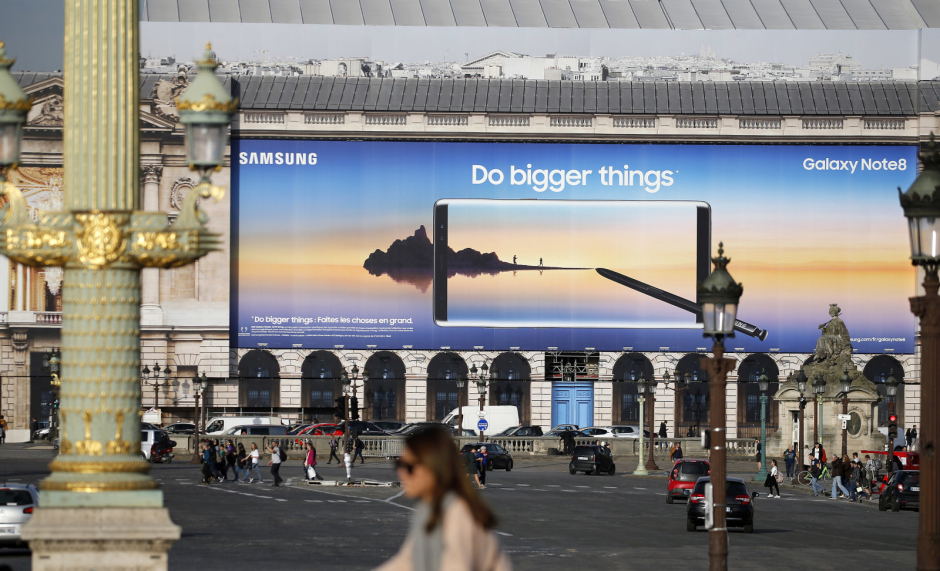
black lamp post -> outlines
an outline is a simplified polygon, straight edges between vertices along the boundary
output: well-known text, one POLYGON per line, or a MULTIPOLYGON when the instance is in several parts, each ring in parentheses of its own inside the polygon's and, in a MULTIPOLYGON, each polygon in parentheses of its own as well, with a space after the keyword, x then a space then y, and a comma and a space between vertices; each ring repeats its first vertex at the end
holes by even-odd
POLYGON ((148 378, 153 382, 149 383, 153 387, 155 392, 154 409, 159 409, 159 397, 160 387, 168 387, 172 386, 169 381, 171 372, 169 366, 162 369, 163 374, 163 378, 161 378, 161 368, 157 362, 152 370, 146 364, 142 370, 142 378, 146 379, 148 378), (161 379, 166 382, 161 383, 161 379))
POLYGON ((208 386, 208 380, 204 371, 201 377, 197 375, 193 380, 193 385, 195 405, 194 434, 194 450, 192 459, 190 460, 190 464, 201 464, 199 444, 201 430, 200 427, 201 421, 200 398, 205 392, 208 386))
POLYGON ((813 391, 815 395, 816 405, 814 416, 814 441, 820 443, 820 446, 822 446, 819 433, 820 425, 819 419, 821 407, 822 399, 826 389, 827 382, 821 374, 817 374, 815 379, 812 384, 813 391))
POLYGON ((798 465, 805 467, 803 463, 805 459, 804 452, 804 413, 806 402, 804 395, 808 378, 801 367, 796 377, 797 386, 800 394, 799 405, 799 416, 798 455, 798 465))
POLYGON ((456 380, 456 385, 458 389, 458 425, 456 435, 459 439, 463 434, 463 411, 462 394, 467 382, 466 374, 460 373, 456 380))
MULTIPOLYGON (((654 459, 654 448, 655 434, 654 430, 655 394, 658 384, 654 375, 647 382, 650 396, 649 403, 649 418, 648 423, 650 440, 649 445, 648 457, 645 468, 649 471, 660 470, 654 459)), ((664 376, 664 383, 668 382, 668 372, 664 376)), ((664 384, 661 390, 665 390, 665 384, 664 384)))
POLYGON ((754 481, 762 482, 766 479, 768 472, 766 466, 766 450, 767 446, 766 437, 766 406, 768 401, 767 392, 769 388, 769 378, 762 368, 761 374, 758 378, 758 386, 761 394, 760 398, 761 410, 761 443, 760 468, 758 472, 754 477, 754 481))
MULTIPOLYGON (((851 389, 852 382, 848 374, 848 370, 845 368, 844 373, 840 379, 842 398, 842 415, 848 415, 849 393, 851 389)), ((846 457, 847 453, 847 422, 844 418, 842 421, 842 447, 841 454, 846 457)))
POLYGON ((734 281, 726 268, 731 259, 723 257, 723 244, 719 243, 718 257, 713 258, 714 270, 697 288, 697 300, 701 307, 704 327, 703 336, 714 339, 713 358, 701 358, 701 366, 708 372, 710 380, 711 480, 713 491, 713 526, 709 533, 710 571, 727 571, 728 542, 726 524, 726 454, 725 399, 727 374, 733 370, 737 361, 723 357, 724 349, 723 338, 734 336, 734 326, 737 307, 744 288, 734 281))

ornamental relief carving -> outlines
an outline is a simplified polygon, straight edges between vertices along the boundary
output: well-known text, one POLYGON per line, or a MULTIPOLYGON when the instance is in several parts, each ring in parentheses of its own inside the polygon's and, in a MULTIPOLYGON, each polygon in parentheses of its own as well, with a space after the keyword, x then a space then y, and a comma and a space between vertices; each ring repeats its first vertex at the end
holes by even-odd
MULTIPOLYGON (((185 196, 197 185, 197 182, 187 177, 183 177, 174 182, 170 192, 170 205, 172 209, 180 210, 182 207, 185 196)), ((197 207, 199 203, 197 198, 197 207)))

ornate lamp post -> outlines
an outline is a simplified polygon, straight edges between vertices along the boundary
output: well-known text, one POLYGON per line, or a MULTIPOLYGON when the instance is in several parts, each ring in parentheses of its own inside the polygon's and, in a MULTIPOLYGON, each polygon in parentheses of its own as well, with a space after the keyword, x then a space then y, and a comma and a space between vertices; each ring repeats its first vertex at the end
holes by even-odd
POLYGON ((812 384, 813 392, 815 396, 816 406, 814 416, 814 442, 819 442, 822 447, 820 432, 821 427, 819 421, 822 399, 826 389, 827 380, 820 374, 818 374, 812 384))
MULTIPOLYGON (((357 387, 359 376, 359 368, 355 362, 351 371, 351 379, 352 395, 350 399, 349 410, 351 415, 349 420, 359 420, 360 416, 358 399, 357 394, 357 387)), ((363 370, 363 380, 365 381, 368 377, 368 370, 363 370)))
MULTIPOLYGON (((885 382, 886 393, 889 398, 888 403, 889 415, 896 416, 896 399, 899 382, 895 377, 892 370, 885 382)), ((888 447, 887 468, 888 471, 894 471, 894 457, 895 439, 890 437, 889 432, 889 443, 888 447)), ((924 383, 921 384, 923 389, 924 383)))
POLYGON ((146 379, 149 378, 153 381, 149 383, 154 389, 155 400, 154 401, 154 409, 159 409, 159 397, 160 387, 168 387, 172 386, 169 381, 171 372, 169 366, 162 369, 163 373, 163 377, 161 380, 161 370, 159 363, 155 363, 155 367, 151 370, 146 364, 142 370, 142 378, 146 379), (164 382, 160 383, 162 379, 164 382))
POLYGON ((762 368, 761 374, 758 379, 758 384, 761 394, 760 398, 761 410, 761 466, 754 478, 754 481, 762 482, 766 479, 768 472, 766 468, 766 450, 767 446, 766 439, 766 406, 768 401, 767 392, 769 388, 769 378, 762 368))
POLYGON ((710 480, 713 487, 713 505, 714 523, 709 533, 710 571, 727 571, 728 544, 726 524, 726 451, 725 402, 727 374, 735 368, 736 360, 723 358, 724 348, 723 341, 725 337, 733 337, 736 311, 744 287, 734 281, 726 268, 731 259, 723 257, 723 244, 719 243, 718 257, 712 258, 715 268, 706 279, 698 284, 697 301, 701 305, 705 337, 714 338, 713 358, 701 358, 701 366, 709 373, 710 383, 711 475, 710 480))
POLYGON ((351 380, 345 368, 341 372, 341 382, 343 387, 344 401, 344 408, 345 412, 344 417, 344 434, 347 439, 349 437, 350 405, 351 380))
POLYGON ((6 57, 4 43, 0 40, 0 190, 6 191, 5 186, 8 171, 18 165, 23 126, 26 121, 26 116, 32 105, 32 101, 19 86, 9 71, 15 60, 6 57))
MULTIPOLYGON (((852 382, 848 374, 848 370, 845 368, 844 373, 840 379, 842 398, 842 415, 848 415, 849 393, 851 389, 852 382)), ((846 457, 847 454, 847 436, 846 421, 842 420, 842 445, 841 454, 846 457)))
POLYGON ((639 439, 638 464, 633 474, 639 476, 647 476, 648 472, 643 463, 644 447, 644 439, 643 430, 644 424, 643 419, 644 415, 645 395, 647 385, 647 381, 641 377, 636 380, 636 385, 638 396, 640 418, 639 419, 639 426, 640 430, 639 439))
MULTIPOLYGON (((473 366, 470 371, 472 376, 476 376, 476 384, 479 395, 478 402, 479 402, 480 418, 484 418, 484 408, 487 391, 487 381, 489 377, 489 366, 484 362, 478 375, 475 364, 473 366)), ((480 439, 483 440, 485 430, 480 430, 479 432, 480 439)))
POLYGON ((797 386, 800 394, 799 405, 799 416, 798 455, 798 465, 802 467, 805 459, 804 452, 804 412, 807 401, 804 396, 807 382, 807 376, 801 367, 796 377, 797 386))
MULTIPOLYGON (((654 448, 655 436, 654 427, 655 397, 655 393, 658 383, 654 376, 648 382, 650 396, 649 415, 649 419, 648 423, 650 438, 648 457, 645 467, 647 471, 651 471, 660 470, 654 459, 654 448)), ((668 380, 668 372, 664 376, 664 383, 668 380)), ((665 383, 661 389, 665 391, 665 383)))
POLYGON ((929 413, 921 416, 922 429, 919 435, 922 443, 921 466, 921 500, 918 541, 918 570, 940 570, 940 421, 936 412, 940 407, 940 320, 940 304, 938 270, 940 263, 940 152, 931 132, 929 143, 922 145, 919 155, 923 169, 909 189, 902 195, 899 187, 900 203, 909 224, 912 263, 925 269, 924 295, 910 299, 911 310, 920 320, 921 354, 921 410, 929 413))
POLYGON ((194 449, 193 456, 190 461, 190 464, 201 464, 199 445, 201 429, 201 418, 202 414, 200 410, 200 398, 205 392, 208 386, 208 380, 204 371, 201 377, 197 376, 193 379, 194 400, 195 404, 194 425, 194 449))
POLYGON ((456 435, 459 439, 463 434, 463 405, 462 398, 463 390, 466 385, 467 379, 466 374, 460 373, 456 380, 456 385, 458 389, 458 425, 456 435))

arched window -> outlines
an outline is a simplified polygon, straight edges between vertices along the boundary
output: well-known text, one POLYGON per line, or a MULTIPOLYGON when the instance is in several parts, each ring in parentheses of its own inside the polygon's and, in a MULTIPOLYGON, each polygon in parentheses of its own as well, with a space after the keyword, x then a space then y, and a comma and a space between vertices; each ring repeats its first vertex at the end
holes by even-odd
POLYGON ((468 374, 468 367, 462 358, 455 353, 440 353, 431 360, 428 367, 427 388, 427 420, 441 420, 453 410, 460 406, 467 404, 467 386, 470 381, 466 381, 463 390, 458 390, 457 383, 458 377, 463 376, 465 380, 468 374))
POLYGON ((653 365, 647 357, 640 353, 630 353, 622 356, 616 361, 613 368, 612 415, 613 424, 639 425, 639 405, 636 381, 641 378, 652 379, 654 372, 653 365))
POLYGON ((329 422, 334 420, 333 410, 336 405, 335 399, 343 395, 341 380, 342 365, 338 357, 330 351, 313 351, 304 360, 301 366, 301 403, 305 419, 329 422))
POLYGON ((768 437, 778 429, 778 404, 773 398, 779 387, 779 370, 773 359, 766 354, 756 353, 745 358, 738 367, 737 404, 737 434, 739 438, 754 438, 760 436, 761 416, 760 392, 758 381, 761 374, 766 374, 770 381, 767 393, 768 399, 766 417, 766 429, 768 437))
POLYGON ((405 388, 405 366, 403 362, 395 353, 388 351, 380 351, 371 356, 367 361, 364 369, 368 376, 364 381, 365 393, 364 407, 361 415, 364 420, 386 420, 403 421, 406 415, 405 388))
POLYGON ((238 366, 239 380, 239 407, 258 410, 253 412, 263 412, 259 409, 269 409, 280 406, 279 375, 279 365, 276 358, 269 352, 261 350, 250 350, 240 361, 238 366))
POLYGON ((531 420, 530 404, 531 370, 528 361, 518 353, 508 352, 498 355, 490 365, 492 381, 489 388, 489 404, 500 406, 516 406, 521 424, 529 424, 531 420))
POLYGON ((703 428, 708 427, 709 403, 709 395, 708 374, 701 367, 702 354, 691 353, 682 357, 676 365, 675 376, 682 375, 685 382, 678 384, 675 396, 675 419, 674 436, 679 437, 698 436, 703 428))
POLYGON ((904 387, 899 384, 896 397, 888 397, 885 382, 888 377, 892 375, 901 383, 904 379, 904 368, 898 360, 888 355, 879 355, 872 358, 864 367, 863 374, 867 379, 874 383, 880 397, 877 407, 877 426, 887 426, 891 406, 894 405, 895 413, 898 417, 900 427, 904 427, 903 420, 904 387))

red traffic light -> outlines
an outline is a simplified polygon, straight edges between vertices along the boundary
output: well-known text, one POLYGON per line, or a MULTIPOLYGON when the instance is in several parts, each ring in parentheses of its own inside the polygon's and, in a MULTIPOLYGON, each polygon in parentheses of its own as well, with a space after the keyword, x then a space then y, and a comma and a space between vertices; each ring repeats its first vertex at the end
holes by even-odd
POLYGON ((892 423, 896 423, 897 421, 897 416, 895 415, 890 415, 889 418, 889 422, 892 423))

